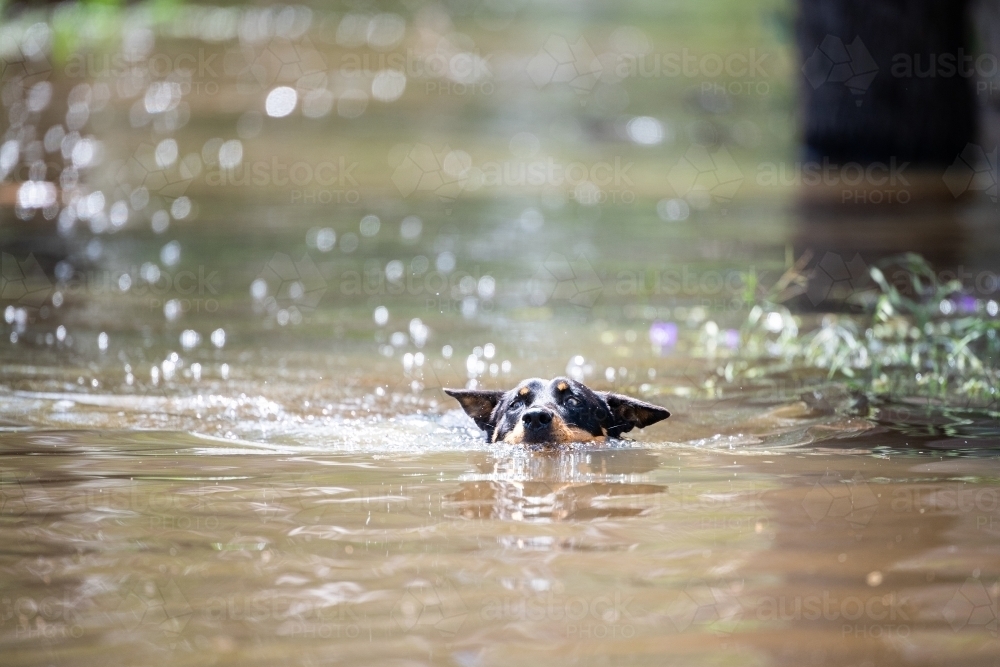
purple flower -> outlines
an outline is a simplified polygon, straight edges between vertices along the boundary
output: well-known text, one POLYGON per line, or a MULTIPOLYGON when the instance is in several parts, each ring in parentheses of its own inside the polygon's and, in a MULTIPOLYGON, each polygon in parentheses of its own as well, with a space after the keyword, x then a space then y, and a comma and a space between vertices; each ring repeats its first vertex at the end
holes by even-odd
POLYGON ((678 327, 676 323, 670 322, 654 321, 650 328, 649 334, 650 340, 653 345, 661 350, 675 346, 678 340, 678 327))
POLYGON ((975 297, 967 295, 959 297, 957 305, 959 312, 968 314, 976 312, 977 310, 978 303, 975 297))
POLYGON ((726 348, 735 349, 740 345, 740 332, 735 329, 727 329, 722 332, 721 341, 726 348))

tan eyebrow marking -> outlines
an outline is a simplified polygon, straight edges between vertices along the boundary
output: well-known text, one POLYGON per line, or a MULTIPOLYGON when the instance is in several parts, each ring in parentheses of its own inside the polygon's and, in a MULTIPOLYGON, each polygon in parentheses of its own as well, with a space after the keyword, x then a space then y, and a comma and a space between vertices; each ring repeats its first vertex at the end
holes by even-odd
POLYGON ((560 391, 564 391, 568 388, 568 384, 565 382, 561 382, 557 385, 557 389, 560 391))
POLYGON ((523 387, 525 388, 520 389, 518 393, 519 396, 524 396, 530 393, 530 389, 527 387, 523 387))

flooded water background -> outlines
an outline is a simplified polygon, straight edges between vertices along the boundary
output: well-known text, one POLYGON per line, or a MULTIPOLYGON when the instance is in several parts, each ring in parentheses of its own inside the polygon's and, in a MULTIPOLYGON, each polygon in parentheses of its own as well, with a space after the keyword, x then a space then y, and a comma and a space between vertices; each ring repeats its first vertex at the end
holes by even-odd
POLYGON ((5 321, 0 351, 0 650, 4 664, 446 664, 467 667, 539 660, 554 664, 997 665, 1000 661, 1000 467, 994 356, 951 368, 941 391, 936 376, 891 369, 869 381, 784 352, 818 326, 864 338, 874 262, 899 250, 920 250, 969 289, 933 307, 995 324, 999 235, 989 195, 956 201, 938 177, 918 173, 891 184, 805 189, 796 155, 795 98, 799 69, 790 45, 791 9, 781 2, 607 9, 500 5, 246 9, 187 5, 20 15, 5 22, 0 203, 5 321), (558 374, 662 404, 673 416, 626 442, 539 452, 488 445, 442 387, 508 387, 526 377, 558 374), (796 302, 771 301, 790 272, 805 257, 812 273, 796 302), (715 61, 759 64, 713 73, 715 61), (694 54, 692 70, 669 64, 694 54))

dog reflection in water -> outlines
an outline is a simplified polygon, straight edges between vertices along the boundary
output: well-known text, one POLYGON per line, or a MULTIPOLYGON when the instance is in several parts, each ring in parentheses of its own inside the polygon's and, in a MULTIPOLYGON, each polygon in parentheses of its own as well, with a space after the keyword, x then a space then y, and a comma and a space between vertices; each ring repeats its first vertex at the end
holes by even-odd
POLYGON ((660 465, 659 457, 648 450, 634 449, 596 449, 588 451, 546 450, 497 458, 483 454, 474 461, 477 471, 469 476, 471 480, 462 483, 460 489, 445 498, 455 514, 468 519, 498 519, 533 522, 546 522, 635 516, 642 513, 652 505, 651 496, 667 491, 667 486, 635 482, 635 476, 654 470, 660 465))

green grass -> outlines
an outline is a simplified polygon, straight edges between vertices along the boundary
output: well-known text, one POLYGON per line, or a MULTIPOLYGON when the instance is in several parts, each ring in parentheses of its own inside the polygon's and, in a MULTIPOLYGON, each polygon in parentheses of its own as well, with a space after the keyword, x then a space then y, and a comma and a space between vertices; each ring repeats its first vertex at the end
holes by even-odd
POLYGON ((919 397, 997 410, 999 395, 997 361, 1000 356, 1000 320, 985 312, 985 302, 963 295, 959 281, 941 281, 924 258, 912 253, 886 259, 869 270, 875 287, 853 295, 849 300, 861 308, 862 314, 828 314, 812 317, 793 314, 782 302, 808 279, 795 267, 772 289, 756 294, 753 276, 748 276, 748 298, 754 302, 742 329, 743 359, 737 366, 734 377, 764 377, 807 368, 823 369, 830 380, 840 380, 870 397, 888 399, 919 397), (889 267, 895 268, 893 282, 886 278, 889 267))

